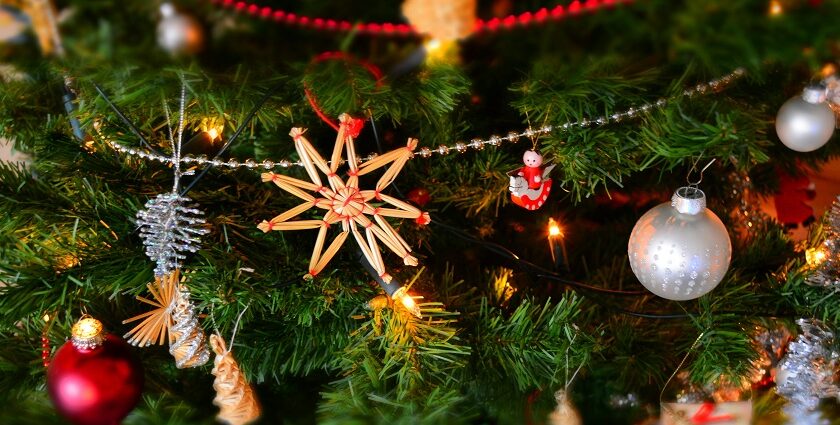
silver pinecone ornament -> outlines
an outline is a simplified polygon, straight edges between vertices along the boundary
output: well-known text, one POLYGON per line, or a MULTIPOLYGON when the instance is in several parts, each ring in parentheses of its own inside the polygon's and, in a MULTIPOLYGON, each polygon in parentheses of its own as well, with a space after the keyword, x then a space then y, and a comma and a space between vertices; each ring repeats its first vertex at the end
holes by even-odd
POLYGON ((187 252, 196 252, 199 248, 200 236, 207 234, 208 230, 202 227, 205 223, 202 212, 193 206, 191 198, 181 196, 175 192, 161 194, 147 202, 144 209, 138 211, 136 218, 147 256, 156 263, 155 274, 160 277, 179 267, 187 252))

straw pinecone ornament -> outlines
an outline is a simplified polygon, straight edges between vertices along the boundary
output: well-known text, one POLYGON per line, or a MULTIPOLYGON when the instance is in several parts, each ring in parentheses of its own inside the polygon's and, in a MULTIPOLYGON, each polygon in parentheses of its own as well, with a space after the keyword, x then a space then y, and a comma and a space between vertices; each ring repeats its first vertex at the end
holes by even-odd
POLYGON ((221 422, 231 425, 241 425, 249 423, 259 418, 260 414, 260 407, 252 388, 245 378, 231 352, 226 346, 224 339, 216 333, 210 336, 210 344, 216 356, 214 360, 214 366, 212 373, 215 377, 213 386, 217 393, 213 403, 220 408, 217 418, 221 422))

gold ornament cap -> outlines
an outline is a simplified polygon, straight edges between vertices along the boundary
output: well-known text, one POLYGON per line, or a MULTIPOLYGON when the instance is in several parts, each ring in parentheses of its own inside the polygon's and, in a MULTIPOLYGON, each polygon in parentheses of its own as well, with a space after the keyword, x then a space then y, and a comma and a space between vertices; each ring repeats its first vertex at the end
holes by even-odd
POLYGON ((102 323, 98 320, 89 316, 83 316, 79 321, 72 326, 71 333, 71 341, 74 346, 79 349, 93 349, 103 344, 105 337, 105 332, 102 323))

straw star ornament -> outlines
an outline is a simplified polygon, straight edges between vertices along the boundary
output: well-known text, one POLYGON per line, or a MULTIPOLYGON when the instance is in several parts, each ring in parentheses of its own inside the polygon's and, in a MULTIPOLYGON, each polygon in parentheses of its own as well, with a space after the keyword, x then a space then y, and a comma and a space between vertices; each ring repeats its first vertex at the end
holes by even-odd
POLYGON ((394 180, 405 164, 412 156, 418 143, 417 139, 409 139, 405 148, 399 148, 360 163, 355 152, 354 141, 363 127, 363 121, 342 113, 339 119, 339 131, 330 161, 326 161, 304 136, 305 129, 293 128, 290 133, 301 161, 311 181, 309 182, 269 172, 262 174, 262 181, 272 181, 283 190, 305 201, 301 204, 267 221, 263 221, 258 226, 263 232, 290 230, 319 229, 306 278, 312 278, 322 271, 351 234, 366 258, 384 281, 390 282, 391 278, 386 271, 379 248, 379 241, 400 257, 406 265, 417 266, 417 259, 411 255, 411 248, 386 220, 386 217, 415 219, 418 224, 424 225, 430 222, 429 215, 407 203, 382 193, 394 180), (374 190, 360 190, 358 177, 387 166, 388 168, 377 183, 374 190), (312 208, 319 208, 327 211, 321 220, 304 220, 288 221, 312 208), (341 224, 341 230, 324 251, 330 225, 341 224), (346 181, 335 172, 342 163, 342 154, 345 150, 348 168, 346 181), (323 184, 319 171, 326 176, 327 186, 323 184))

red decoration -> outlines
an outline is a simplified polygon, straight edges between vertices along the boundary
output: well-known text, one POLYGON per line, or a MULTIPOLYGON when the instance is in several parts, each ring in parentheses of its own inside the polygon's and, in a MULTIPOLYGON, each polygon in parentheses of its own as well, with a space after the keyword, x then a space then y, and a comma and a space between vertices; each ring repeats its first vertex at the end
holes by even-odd
POLYGON ((714 403, 710 402, 704 402, 694 415, 690 419, 692 424, 708 424, 725 421, 732 421, 735 417, 729 414, 719 415, 713 415, 716 407, 714 403))
POLYGON ((806 202, 814 199, 816 194, 811 181, 807 176, 793 177, 785 173, 780 171, 779 176, 780 181, 779 190, 774 197, 774 202, 777 214, 777 220, 786 226, 797 228, 800 224, 808 224, 814 219, 814 213, 813 208, 806 202))
POLYGON ((510 181, 509 191, 511 192, 511 199, 513 203, 529 210, 535 210, 539 208, 547 201, 552 185, 552 181, 548 176, 554 166, 542 167, 542 156, 534 150, 529 150, 524 153, 523 157, 524 167, 509 173, 510 181))
POLYGON ((542 182, 542 174, 543 170, 541 166, 543 160, 541 155, 535 151, 529 149, 523 156, 523 161, 525 166, 520 169, 518 173, 519 176, 523 176, 527 182, 529 189, 539 189, 542 182))
POLYGON ((765 391, 771 388, 776 385, 775 378, 775 371, 771 370, 771 373, 766 373, 759 381, 755 382, 751 385, 752 389, 756 391, 765 391))
MULTIPOLYGON (((307 72, 315 64, 331 60, 340 60, 349 63, 355 63, 365 68, 376 81, 376 88, 381 87, 383 75, 380 69, 369 62, 358 60, 343 52, 336 51, 322 53, 314 57, 307 68, 307 72)), ((304 80, 303 84, 305 96, 316 114, 321 119, 335 130, 339 132, 339 124, 335 124, 323 111, 318 104, 314 95, 304 80)), ((351 137, 356 138, 361 131, 364 125, 364 120, 354 118, 349 128, 351 137)))
POLYGON ((58 350, 51 363, 47 372, 47 383, 49 394, 57 411, 72 423, 79 425, 117 425, 133 409, 140 399, 144 378, 141 363, 133 356, 128 344, 115 335, 106 335, 88 348, 77 347, 76 341, 68 341, 58 350))
POLYGON ((420 226, 424 226, 428 225, 431 221, 430 216, 427 212, 423 212, 420 216, 415 219, 416 224, 420 226))
POLYGON ((41 338, 42 356, 41 354, 43 367, 48 367, 50 363, 49 356, 51 350, 49 340, 46 336, 42 336, 41 338))
MULTIPOLYGON (((232 10, 238 13, 245 14, 263 19, 270 19, 282 24, 322 31, 351 31, 378 36, 417 36, 417 30, 408 24, 398 23, 356 23, 346 20, 339 20, 301 16, 285 11, 242 1, 232 0, 210 0, 210 2, 232 10)), ((494 32, 502 30, 509 30, 535 24, 541 24, 548 20, 558 21, 585 12, 593 12, 606 9, 610 9, 617 5, 634 2, 632 0, 575 0, 566 7, 558 5, 550 9, 542 8, 533 12, 525 12, 487 20, 476 19, 474 26, 474 32, 494 32)))
POLYGON ((429 192, 427 189, 418 187, 419 188, 415 188, 408 192, 407 197, 409 201, 420 207, 423 207, 430 201, 431 197, 429 192))

